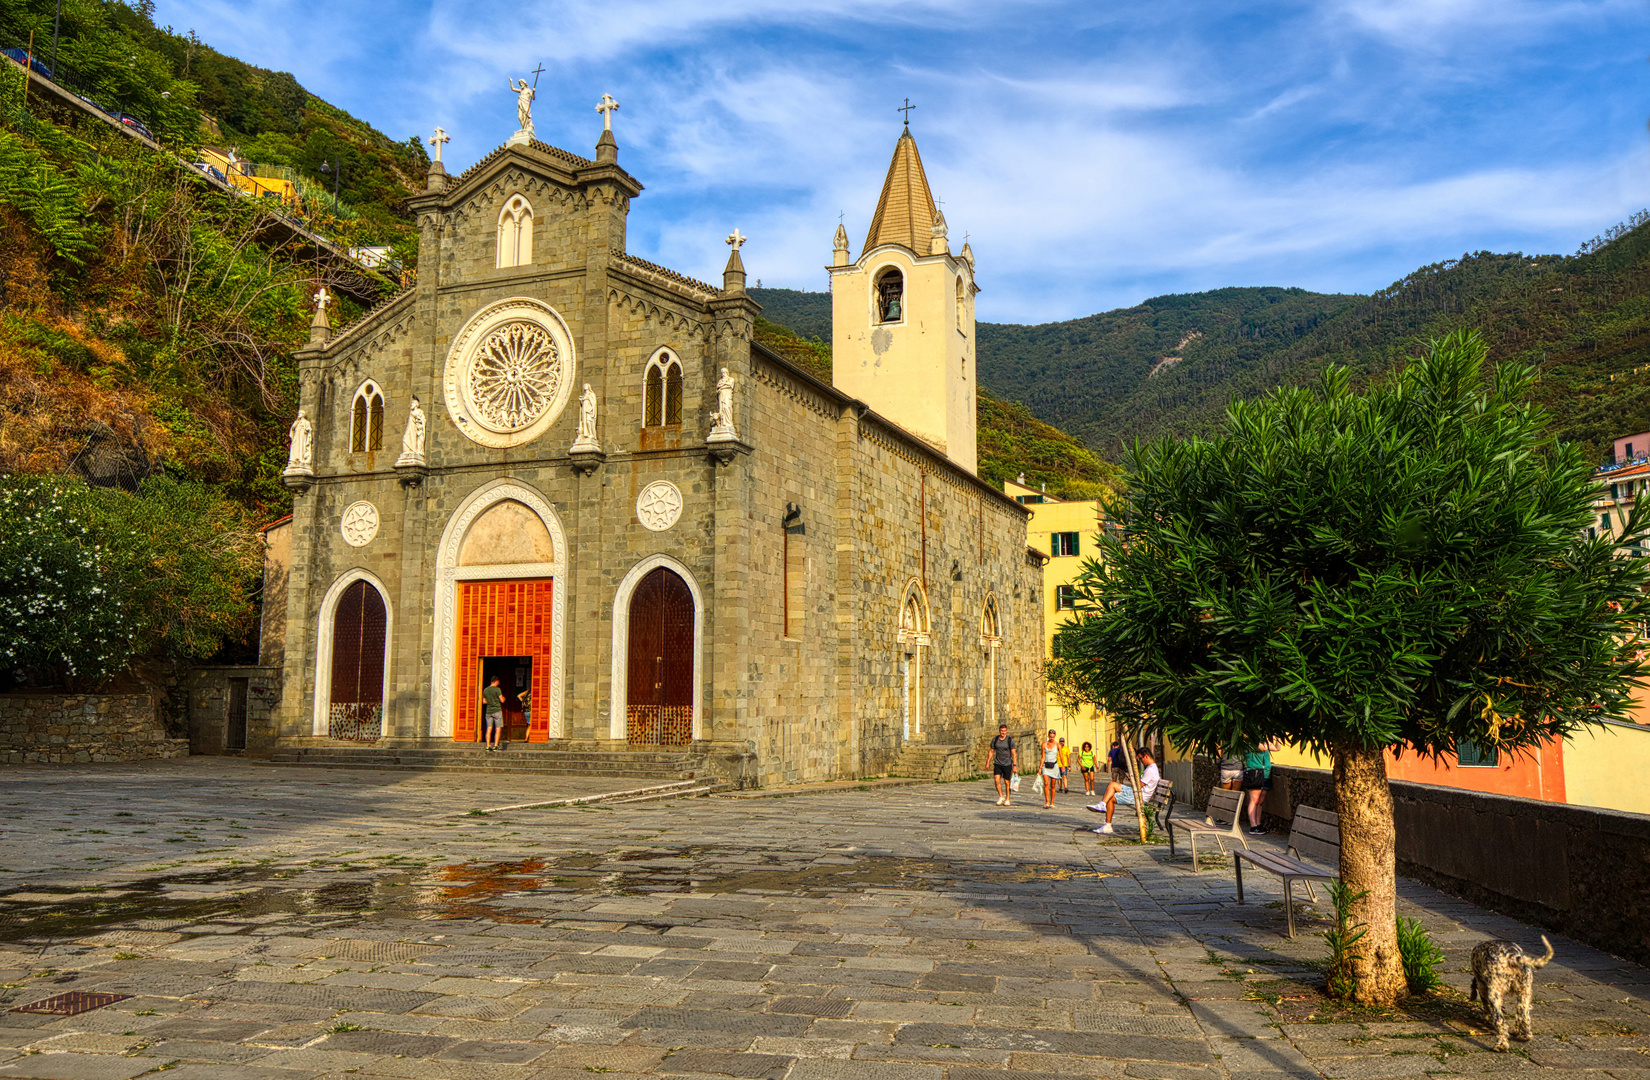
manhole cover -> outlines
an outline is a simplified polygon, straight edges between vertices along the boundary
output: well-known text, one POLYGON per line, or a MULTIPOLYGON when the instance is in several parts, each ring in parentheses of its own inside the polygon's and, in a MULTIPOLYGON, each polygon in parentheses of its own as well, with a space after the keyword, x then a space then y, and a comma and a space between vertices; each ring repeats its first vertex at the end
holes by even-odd
POLYGON ((73 991, 12 1009, 10 1012, 67 1016, 77 1015, 129 999, 131 995, 78 991, 73 991))

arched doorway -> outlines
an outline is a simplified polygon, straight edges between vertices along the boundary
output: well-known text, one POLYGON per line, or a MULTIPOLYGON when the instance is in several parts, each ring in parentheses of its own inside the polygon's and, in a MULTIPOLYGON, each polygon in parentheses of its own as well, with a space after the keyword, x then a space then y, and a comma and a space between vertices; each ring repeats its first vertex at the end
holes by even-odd
POLYGON ((923 730, 924 674, 924 653, 931 640, 926 599, 920 587, 914 584, 907 589, 900 611, 896 640, 900 651, 902 738, 908 740, 921 734, 923 730))
POLYGON ((629 743, 647 745, 686 745, 693 737, 695 603, 689 585, 674 571, 660 565, 646 573, 631 594, 628 616, 628 646, 626 676, 626 737, 629 743))
POLYGON ((331 738, 355 741, 374 741, 382 736, 385 675, 385 650, 388 622, 383 596, 367 580, 354 580, 339 594, 332 620, 331 656, 328 719, 328 734, 331 738))

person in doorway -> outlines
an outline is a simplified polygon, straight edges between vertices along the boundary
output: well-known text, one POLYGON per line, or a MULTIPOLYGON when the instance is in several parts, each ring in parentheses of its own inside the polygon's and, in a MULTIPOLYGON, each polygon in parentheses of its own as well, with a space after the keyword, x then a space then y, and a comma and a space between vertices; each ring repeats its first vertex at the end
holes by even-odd
POLYGON ((1244 754, 1241 784, 1246 802, 1250 835, 1266 835, 1267 831, 1261 824, 1262 805, 1272 787, 1270 751, 1282 747, 1278 742, 1262 743, 1258 750, 1244 754))
POLYGON ((996 805, 1005 806, 1010 805, 1011 791, 1011 783, 1017 769, 1017 751, 1013 739, 1009 736, 1007 724, 1001 724, 997 736, 990 742, 991 766, 998 795, 996 805))
POLYGON ((1041 778, 1046 810, 1054 807, 1055 795, 1060 777, 1059 761, 1060 749, 1057 733, 1054 729, 1050 729, 1042 743, 1042 761, 1041 778))
POLYGON ((1095 795, 1095 775, 1097 762, 1092 743, 1085 741, 1078 754, 1078 764, 1084 784, 1084 795, 1095 795))
POLYGON ((1059 775, 1059 791, 1063 793, 1069 793, 1069 784, 1068 780, 1070 761, 1070 752, 1066 739, 1062 738, 1059 741, 1058 755, 1059 775))
POLYGON ((486 748, 490 751, 498 750, 502 745, 503 715, 503 695, 500 685, 500 678, 495 675, 489 681, 482 693, 483 703, 483 720, 486 748))
POLYGON ((1108 754, 1108 766, 1112 782, 1121 785, 1125 785, 1129 782, 1128 763, 1120 739, 1115 739, 1108 754))
POLYGON ((1137 813, 1150 801, 1160 781, 1160 771, 1149 748, 1141 747, 1135 752, 1141 768, 1140 789, 1138 793, 1127 783, 1115 781, 1109 783, 1101 802, 1086 807, 1091 811, 1105 814, 1105 823, 1093 831, 1102 834, 1113 834, 1112 822, 1117 804, 1136 807, 1137 813))

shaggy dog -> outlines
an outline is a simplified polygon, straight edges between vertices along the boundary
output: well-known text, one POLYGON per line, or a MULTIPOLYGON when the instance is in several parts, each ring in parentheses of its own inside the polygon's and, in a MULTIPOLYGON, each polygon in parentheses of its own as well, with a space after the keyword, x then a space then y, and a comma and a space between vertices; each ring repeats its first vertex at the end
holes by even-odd
POLYGON ((1553 958, 1554 951, 1547 939, 1541 936, 1547 953, 1539 959, 1528 956, 1518 944, 1509 941, 1492 939, 1477 944, 1471 956, 1472 984, 1470 1000, 1481 1001, 1495 1028, 1497 1039, 1494 1049, 1500 1053, 1508 1050, 1508 1026, 1503 1010, 1503 996, 1513 992, 1518 994, 1520 1041, 1529 1041, 1532 1036, 1533 973, 1553 958))

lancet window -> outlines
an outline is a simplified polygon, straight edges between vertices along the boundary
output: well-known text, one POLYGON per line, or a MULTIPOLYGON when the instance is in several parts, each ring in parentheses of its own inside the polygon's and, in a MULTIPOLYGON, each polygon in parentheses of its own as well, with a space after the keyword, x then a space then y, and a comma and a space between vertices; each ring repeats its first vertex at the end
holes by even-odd
POLYGON ((384 396, 374 382, 367 380, 356 393, 352 407, 350 448, 352 452, 370 452, 382 449, 384 418, 384 396))
POLYGON ((661 350, 650 359, 644 374, 644 427, 679 425, 682 421, 683 375, 681 361, 668 350, 661 350))
POLYGON ((497 242, 497 268, 503 268, 528 265, 532 262, 532 243, 533 211, 531 205, 524 196, 517 194, 508 199, 499 215, 497 242))

